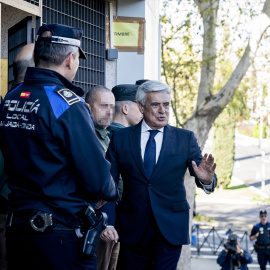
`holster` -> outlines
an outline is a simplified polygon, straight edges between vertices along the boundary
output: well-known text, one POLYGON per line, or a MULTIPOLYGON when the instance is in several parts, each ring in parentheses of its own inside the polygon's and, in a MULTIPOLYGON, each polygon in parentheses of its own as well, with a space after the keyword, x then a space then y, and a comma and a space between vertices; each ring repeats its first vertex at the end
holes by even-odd
POLYGON ((108 219, 107 214, 98 210, 95 211, 89 206, 87 210, 85 211, 86 215, 88 215, 85 220, 90 221, 90 224, 84 223, 83 227, 81 228, 82 238, 80 239, 81 243, 81 250, 80 250, 82 254, 90 258, 94 255, 98 242, 99 241, 101 232, 106 228, 108 219), (90 220, 89 217, 89 213, 90 215, 90 220))
POLYGON ((254 248, 255 252, 258 252, 258 245, 256 244, 254 244, 254 248))

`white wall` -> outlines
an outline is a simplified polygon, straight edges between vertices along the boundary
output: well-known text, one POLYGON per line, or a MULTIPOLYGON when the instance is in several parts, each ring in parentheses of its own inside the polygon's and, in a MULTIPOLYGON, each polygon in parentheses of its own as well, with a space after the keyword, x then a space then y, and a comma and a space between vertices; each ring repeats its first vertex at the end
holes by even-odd
POLYGON ((117 3, 117 10, 118 16, 137 17, 144 17, 145 15, 145 1, 143 0, 118 0, 117 3))
POLYGON ((159 45, 159 0, 117 0, 117 16, 136 17, 146 18, 145 28, 145 54, 137 54, 137 52, 119 52, 119 56, 117 62, 117 84, 121 84, 128 83, 134 84, 136 80, 143 79, 159 79, 160 69, 159 45))
MULTIPOLYGON (((144 55, 138 55, 137 52, 119 52, 119 56, 117 62, 117 84, 123 84, 127 83, 134 84, 136 80, 144 78, 144 55)), ((117 15, 119 16, 136 17, 140 17, 145 18, 145 1, 127 0, 118 0, 117 7, 117 15)))
POLYGON ((160 80, 160 59, 161 59, 160 55, 161 51, 160 34, 159 13, 160 9, 159 1, 153 0, 146 0, 145 14, 146 20, 146 24, 145 47, 145 52, 144 65, 145 69, 144 74, 144 78, 149 79, 160 80))

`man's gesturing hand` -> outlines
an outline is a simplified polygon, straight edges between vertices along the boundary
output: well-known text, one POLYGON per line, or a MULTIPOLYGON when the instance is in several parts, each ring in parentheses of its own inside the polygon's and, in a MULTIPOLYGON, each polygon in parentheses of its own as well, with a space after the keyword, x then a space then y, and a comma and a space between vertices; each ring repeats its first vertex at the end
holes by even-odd
POLYGON ((216 167, 216 163, 214 163, 214 158, 211 153, 208 157, 208 155, 209 154, 205 153, 203 158, 199 166, 197 167, 196 163, 193 161, 192 160, 192 165, 195 173, 198 179, 199 177, 200 181, 207 185, 210 184, 214 176, 214 174, 216 167))

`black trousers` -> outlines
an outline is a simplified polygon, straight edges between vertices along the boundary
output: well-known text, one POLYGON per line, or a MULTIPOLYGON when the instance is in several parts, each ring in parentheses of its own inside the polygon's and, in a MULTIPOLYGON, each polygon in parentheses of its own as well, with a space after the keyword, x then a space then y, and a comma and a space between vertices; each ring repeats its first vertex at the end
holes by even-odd
POLYGON ((268 262, 270 262, 270 249, 259 249, 257 255, 258 262, 260 266, 260 269, 262 270, 266 270, 267 261, 268 262))
POLYGON ((33 270, 97 270, 97 264, 95 255, 91 260, 82 256, 79 251, 79 242, 74 229, 68 228, 64 225, 58 224, 54 224, 53 227, 49 227, 43 232, 38 232, 32 229, 26 220, 17 219, 15 226, 7 227, 6 236, 8 265, 7 270, 14 270, 22 269, 33 270))
POLYGON ((149 219, 147 227, 142 237, 138 243, 134 245, 130 245, 122 243, 120 243, 120 251, 117 266, 117 270, 176 270, 177 266, 180 256, 182 247, 181 245, 177 246, 172 245, 163 237, 153 216, 152 215, 149 219))

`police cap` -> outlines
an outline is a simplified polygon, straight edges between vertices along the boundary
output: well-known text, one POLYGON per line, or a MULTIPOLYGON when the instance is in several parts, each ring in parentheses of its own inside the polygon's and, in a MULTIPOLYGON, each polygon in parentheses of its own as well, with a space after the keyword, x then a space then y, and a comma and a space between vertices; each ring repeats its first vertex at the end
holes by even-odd
POLYGON ((258 213, 261 215, 267 215, 267 211, 266 210, 262 210, 258 213))
POLYGON ((43 24, 39 29, 37 35, 36 42, 41 41, 47 41, 53 43, 61 44, 66 45, 75 46, 79 48, 80 55, 79 57, 83 59, 87 59, 85 54, 81 48, 81 38, 83 34, 83 30, 80 28, 76 28, 60 24, 43 24), (44 31, 48 31, 52 32, 52 36, 50 37, 42 37, 40 36, 44 31))
POLYGON ((135 84, 138 85, 140 85, 144 83, 145 82, 150 81, 147 79, 140 79, 142 80, 137 80, 135 84))
POLYGON ((112 88, 112 91, 115 97, 115 101, 136 101, 136 94, 138 87, 138 85, 128 84, 119 84, 121 85, 117 85, 112 88))

